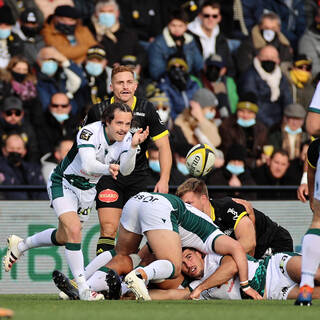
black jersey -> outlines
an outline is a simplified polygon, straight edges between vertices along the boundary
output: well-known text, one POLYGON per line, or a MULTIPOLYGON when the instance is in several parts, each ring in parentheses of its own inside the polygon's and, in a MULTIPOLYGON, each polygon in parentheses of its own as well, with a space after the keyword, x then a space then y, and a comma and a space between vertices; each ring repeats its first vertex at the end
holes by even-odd
MULTIPOLYGON (((150 138, 155 141, 168 134, 168 131, 161 121, 159 116, 155 108, 152 103, 145 99, 138 97, 134 97, 134 102, 131 107, 133 111, 133 118, 132 122, 131 131, 133 134, 139 128, 143 128, 144 131, 148 125, 149 127, 149 136, 139 147, 137 154, 136 163, 134 171, 146 170, 148 166, 146 155, 148 144, 150 138)), ((113 97, 95 105, 90 109, 84 121, 84 125, 97 121, 101 120, 101 117, 105 109, 109 104, 114 102, 114 97, 113 97)))
MULTIPOLYGON (((280 226, 259 210, 254 209, 255 219, 256 243, 255 258, 261 258, 267 249, 270 248, 275 252, 280 252, 277 247, 285 249, 283 251, 293 251, 292 243, 292 239, 288 231, 280 226)), ((235 239, 235 231, 239 222, 243 217, 248 215, 244 206, 235 202, 229 197, 223 197, 225 198, 214 200, 210 200, 212 207, 211 218, 220 229, 222 231, 227 235, 235 239)))
POLYGON ((308 162, 308 163, 312 168, 316 168, 319 156, 320 148, 320 140, 319 138, 312 141, 312 142, 309 146, 307 154, 308 162))

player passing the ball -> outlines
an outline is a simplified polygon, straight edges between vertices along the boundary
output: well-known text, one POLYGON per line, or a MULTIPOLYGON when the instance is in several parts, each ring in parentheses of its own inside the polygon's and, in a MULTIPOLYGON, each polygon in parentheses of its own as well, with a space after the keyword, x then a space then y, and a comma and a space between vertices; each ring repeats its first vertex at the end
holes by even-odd
POLYGON ((51 228, 35 234, 24 240, 15 235, 8 236, 8 250, 3 262, 5 271, 9 271, 24 252, 32 248, 51 246, 65 246, 66 259, 79 289, 80 300, 94 301, 104 299, 103 295, 97 293, 90 290, 84 275, 84 263, 81 248, 81 233, 82 223, 88 219, 96 194, 96 185, 102 175, 109 175, 116 179, 119 172, 123 175, 127 175, 131 173, 135 165, 137 146, 147 138, 149 132, 148 127, 144 130, 140 129, 133 135, 129 132, 131 126, 132 116, 131 108, 123 103, 113 103, 108 106, 103 113, 101 120, 85 126, 78 132, 75 143, 65 158, 53 171, 48 182, 48 192, 50 200, 59 221, 58 229, 51 228))

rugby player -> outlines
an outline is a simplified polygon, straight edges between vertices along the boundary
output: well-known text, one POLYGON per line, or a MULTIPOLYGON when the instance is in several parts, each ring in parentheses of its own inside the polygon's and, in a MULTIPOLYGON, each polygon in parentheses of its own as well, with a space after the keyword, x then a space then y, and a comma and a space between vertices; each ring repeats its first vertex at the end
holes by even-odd
MULTIPOLYGON (((168 131, 162 122, 154 106, 148 100, 134 96, 137 86, 133 70, 128 66, 120 66, 113 68, 111 86, 114 96, 110 99, 106 100, 99 104, 93 106, 89 111, 87 116, 84 121, 87 124, 98 120, 106 107, 111 103, 115 102, 123 102, 129 105, 133 112, 133 121, 132 130, 149 126, 150 130, 150 136, 159 150, 160 156, 160 168, 161 166, 160 178, 154 189, 155 192, 167 193, 171 167, 172 163, 172 158, 168 135, 168 131)), ((124 205, 130 197, 141 191, 147 191, 146 176, 148 173, 148 162, 146 156, 148 141, 144 141, 138 148, 136 164, 134 171, 128 176, 123 177, 120 173, 116 181, 108 176, 102 177, 97 185, 97 190, 96 205, 98 212, 100 224, 100 236, 97 246, 97 254, 114 249, 115 237, 118 229, 120 216, 124 205)))
POLYGON ((123 103, 112 103, 104 110, 101 121, 97 121, 82 128, 77 135, 76 141, 64 160, 55 168, 48 182, 48 192, 51 203, 59 220, 59 225, 57 229, 51 228, 36 234, 24 240, 14 234, 8 237, 8 250, 3 262, 6 271, 10 270, 12 266, 24 252, 32 248, 60 245, 65 245, 65 251, 68 264, 77 283, 79 290, 80 299, 92 301, 101 299, 104 297, 91 291, 84 276, 83 255, 81 249, 81 223, 88 219, 96 194, 95 186, 102 175, 110 175, 112 179, 116 179, 119 171, 122 175, 128 175, 134 169, 138 145, 148 137, 148 126, 144 132, 141 128, 132 136, 130 132, 132 117, 131 107, 123 103))
POLYGON ((240 242, 246 253, 258 259, 263 257, 264 255, 278 252, 293 251, 293 241, 291 236, 288 231, 273 221, 263 213, 251 207, 249 203, 245 201, 228 197, 213 200, 209 198, 208 191, 204 181, 194 178, 190 178, 179 186, 176 193, 183 201, 190 204, 208 215, 221 231, 240 242), (248 206, 245 209, 244 205, 248 206))
MULTIPOLYGON (((319 248, 320 244, 320 169, 319 161, 320 139, 316 139, 310 144, 307 155, 308 163, 308 169, 307 173, 308 179, 309 201, 310 207, 313 212, 313 218, 310 226, 303 238, 302 245, 302 263, 300 289, 300 293, 294 305, 302 305, 311 306, 314 288, 314 280, 320 261, 320 252, 319 248)), ((309 132, 315 134, 319 134, 320 108, 319 83, 311 103, 307 117, 307 130, 309 127, 309 132), (316 129, 318 125, 318 132, 316 129), (317 123, 313 123, 314 120, 317 123)))

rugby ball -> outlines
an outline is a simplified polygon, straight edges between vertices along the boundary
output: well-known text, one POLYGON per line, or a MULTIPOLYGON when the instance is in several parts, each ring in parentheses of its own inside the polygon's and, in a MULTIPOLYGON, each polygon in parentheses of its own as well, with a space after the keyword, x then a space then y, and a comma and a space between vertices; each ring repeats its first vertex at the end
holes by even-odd
POLYGON ((190 149, 186 157, 186 165, 188 169, 191 176, 195 177, 199 177, 207 175, 213 168, 216 156, 214 151, 211 147, 206 144, 198 144, 190 149))

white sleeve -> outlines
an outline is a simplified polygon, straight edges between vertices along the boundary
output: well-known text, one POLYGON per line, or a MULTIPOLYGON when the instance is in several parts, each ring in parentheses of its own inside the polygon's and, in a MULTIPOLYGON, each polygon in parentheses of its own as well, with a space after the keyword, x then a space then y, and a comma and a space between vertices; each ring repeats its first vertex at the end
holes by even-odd
POLYGON ((110 174, 109 169, 109 165, 101 163, 101 162, 96 159, 96 153, 94 148, 90 147, 83 147, 78 149, 80 158, 81 160, 81 165, 84 171, 90 175, 95 174, 111 175, 110 174))
POLYGON ((121 174, 125 176, 130 174, 133 170, 135 166, 136 161, 137 147, 134 148, 130 147, 130 149, 124 152, 120 155, 120 170, 121 174))

